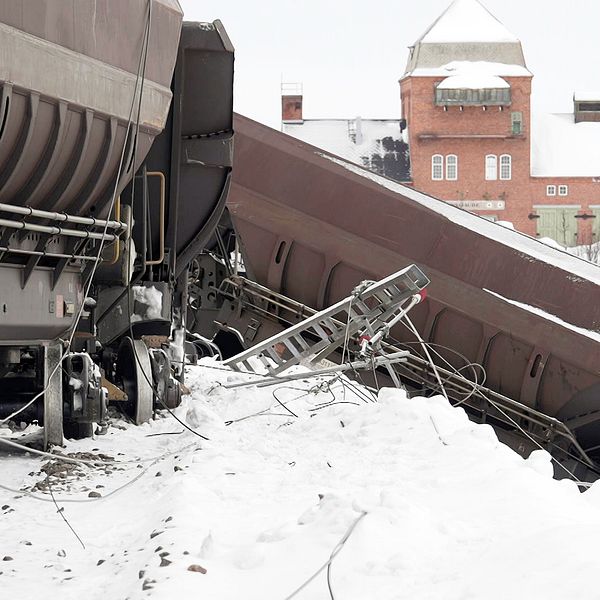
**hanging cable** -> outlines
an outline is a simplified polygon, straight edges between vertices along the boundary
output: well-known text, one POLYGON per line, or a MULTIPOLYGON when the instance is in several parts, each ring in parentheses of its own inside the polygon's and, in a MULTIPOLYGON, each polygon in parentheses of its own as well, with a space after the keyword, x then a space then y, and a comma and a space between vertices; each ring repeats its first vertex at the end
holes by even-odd
POLYGON ((362 512, 358 518, 353 522, 347 531, 335 547, 330 556, 329 560, 325 563, 310 577, 293 592, 283 600, 290 600, 294 597, 316 578, 321 572, 327 568, 329 568, 335 558, 342 549, 360 521, 368 514, 366 512, 362 512))

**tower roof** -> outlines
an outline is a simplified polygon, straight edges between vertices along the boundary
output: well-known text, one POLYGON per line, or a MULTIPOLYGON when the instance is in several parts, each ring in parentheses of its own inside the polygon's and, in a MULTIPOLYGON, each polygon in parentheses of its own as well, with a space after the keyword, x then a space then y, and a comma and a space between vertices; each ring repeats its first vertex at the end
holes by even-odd
POLYGON ((477 0, 455 0, 426 31, 416 43, 449 43, 476 42, 519 43, 518 39, 494 16, 477 0))
POLYGON ((454 61, 492 62, 526 67, 521 44, 518 38, 512 33, 477 0, 455 0, 434 22, 415 43, 412 47, 407 66, 406 75, 417 69, 424 68, 428 69, 440 67, 454 61))

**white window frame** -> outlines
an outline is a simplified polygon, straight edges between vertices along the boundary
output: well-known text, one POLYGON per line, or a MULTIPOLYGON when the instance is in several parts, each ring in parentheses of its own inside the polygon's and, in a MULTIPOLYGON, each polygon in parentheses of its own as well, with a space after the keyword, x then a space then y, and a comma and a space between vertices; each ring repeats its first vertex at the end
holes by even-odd
POLYGON ((458 179, 458 159, 457 155, 453 154, 448 154, 450 155, 446 155, 446 179, 449 180, 454 181, 458 179), (452 170, 453 168, 453 174, 452 170))
POLYGON ((505 154, 500 155, 499 166, 499 180, 511 180, 512 176, 512 159, 511 155, 505 154))
POLYGON ((562 184, 560 186, 559 184, 557 190, 558 192, 558 196, 568 196, 568 185, 562 184))
POLYGON ((550 184, 546 186, 546 196, 556 196, 557 190, 557 189, 556 185, 550 184))
POLYGON ((436 181, 440 181, 444 179, 444 156, 440 154, 436 154, 432 156, 431 167, 431 176, 432 180, 436 181), (439 169, 439 176, 436 176, 436 169, 439 169))
POLYGON ((489 181, 493 181, 497 180, 497 166, 498 162, 497 155, 493 154, 489 154, 485 156, 485 180, 489 181))

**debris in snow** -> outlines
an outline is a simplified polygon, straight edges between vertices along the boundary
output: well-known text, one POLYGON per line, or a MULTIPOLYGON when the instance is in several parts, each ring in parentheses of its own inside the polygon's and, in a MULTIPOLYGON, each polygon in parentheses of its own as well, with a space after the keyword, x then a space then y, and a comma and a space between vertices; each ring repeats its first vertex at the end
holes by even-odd
MULTIPOLYGON (((91 468, 86 481, 91 488, 101 481, 107 493, 92 504, 80 490, 54 492, 58 503, 77 531, 94 545, 84 552, 57 515, 54 503, 18 498, 0 488, 0 505, 18 507, 17 513, 3 514, 0 527, 4 555, 15 557, 2 577, 2 596, 22 597, 25 588, 32 597, 60 597, 64 599, 144 598, 151 589, 155 599, 192 598, 261 600, 287 597, 328 561, 341 538, 361 518, 330 566, 330 585, 336 598, 347 600, 428 598, 504 600, 511 597, 556 600, 572 597, 573 578, 582 581, 599 567, 595 550, 600 532, 600 483, 582 494, 573 482, 552 480, 548 454, 539 451, 526 460, 500 443, 491 427, 470 422, 462 408, 453 408, 441 397, 409 399, 401 390, 381 389, 376 403, 364 397, 364 388, 346 379, 330 383, 327 391, 306 392, 315 382, 295 382, 293 386, 228 390, 219 385, 209 397, 203 391, 232 378, 243 378, 206 359, 188 371, 188 384, 192 392, 174 412, 182 419, 194 406, 211 417, 202 423, 210 439, 198 454, 192 434, 147 436, 172 431, 178 426, 171 416, 136 427, 113 428, 101 439, 69 442, 69 451, 123 454, 125 471, 113 470, 108 477, 91 468), (137 469, 161 456, 162 478, 137 469), (280 401, 288 403, 298 417, 283 414, 272 394, 274 388, 280 401), (66 549, 60 560, 56 559, 57 543, 66 549), (333 400, 339 401, 314 412, 314 407, 333 400), (25 536, 34 544, 26 547, 17 542, 25 536), (157 567, 166 559, 174 569, 157 567), (175 463, 187 468, 175 474, 175 463), (64 586, 65 569, 72 579, 64 586)), ((41 467, 42 460, 26 455, 3 457, 2 483, 18 485, 41 467)), ((321 572, 301 593, 308 600, 329 597, 326 572, 321 572)), ((577 600, 596 600, 595 586, 579 586, 577 600)))
POLYGON ((197 572, 202 574, 206 574, 207 573, 207 569, 199 565, 195 564, 191 564, 187 569, 188 571, 197 572))

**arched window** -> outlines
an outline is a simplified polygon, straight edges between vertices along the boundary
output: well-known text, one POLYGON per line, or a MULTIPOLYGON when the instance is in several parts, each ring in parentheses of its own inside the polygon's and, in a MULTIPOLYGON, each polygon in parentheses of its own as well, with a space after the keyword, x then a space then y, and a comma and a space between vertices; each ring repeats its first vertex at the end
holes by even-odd
POLYGON ((442 155, 437 154, 432 156, 432 180, 443 180, 443 165, 444 159, 442 155))
POLYGON ((512 172, 512 162, 511 155, 505 154, 500 156, 500 180, 511 180, 512 172))
POLYGON ((497 180, 497 155, 486 155, 485 160, 485 180, 497 180))
POLYGON ((457 155, 450 154, 446 156, 446 180, 458 180, 458 159, 457 155))

